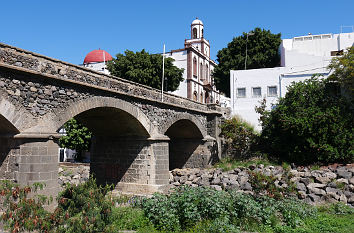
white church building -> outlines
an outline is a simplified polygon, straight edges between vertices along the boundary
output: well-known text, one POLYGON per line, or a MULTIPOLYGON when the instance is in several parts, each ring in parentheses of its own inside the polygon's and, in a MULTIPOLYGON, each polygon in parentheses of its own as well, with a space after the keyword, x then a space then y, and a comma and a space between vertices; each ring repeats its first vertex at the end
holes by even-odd
POLYGON ((354 32, 350 33, 312 35, 291 38, 293 39, 283 39, 279 49, 281 58, 281 67, 259 69, 247 70, 230 70, 230 90, 232 115, 238 115, 253 125, 258 132, 262 129, 259 123, 259 115, 255 111, 255 107, 260 105, 261 100, 266 99, 268 110, 275 104, 280 97, 284 97, 287 91, 287 87, 293 82, 296 82, 311 78, 314 74, 320 74, 325 78, 331 73, 327 68, 333 57, 342 55, 344 50, 354 45, 354 32))
POLYGON ((197 18, 191 23, 191 39, 185 39, 184 48, 170 51, 165 54, 166 57, 170 57, 174 59, 174 65, 184 69, 183 80, 176 91, 172 92, 173 94, 203 103, 220 103, 220 94, 216 89, 212 75, 213 69, 217 64, 210 57, 210 42, 204 38, 204 26, 201 20, 197 18))

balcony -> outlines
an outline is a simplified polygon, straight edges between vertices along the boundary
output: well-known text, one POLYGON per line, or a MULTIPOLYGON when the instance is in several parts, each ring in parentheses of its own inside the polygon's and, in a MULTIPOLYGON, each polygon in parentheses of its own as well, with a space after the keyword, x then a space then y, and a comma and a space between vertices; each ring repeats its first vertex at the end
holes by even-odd
POLYGON ((213 89, 212 86, 213 88, 213 83, 208 80, 204 79, 202 81, 201 79, 204 88, 212 90, 213 89))

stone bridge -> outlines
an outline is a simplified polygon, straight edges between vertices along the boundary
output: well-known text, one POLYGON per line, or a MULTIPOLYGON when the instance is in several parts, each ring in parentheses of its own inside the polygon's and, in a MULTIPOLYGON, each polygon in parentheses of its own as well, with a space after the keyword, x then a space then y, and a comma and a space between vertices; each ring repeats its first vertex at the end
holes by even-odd
POLYGON ((96 176, 98 182, 114 184, 117 189, 124 192, 149 193, 161 190, 169 183, 169 169, 188 167, 204 167, 220 156, 219 124, 223 113, 218 105, 206 105, 166 93, 162 103, 161 94, 158 90, 122 79, 93 71, 88 69, 0 43, 0 178, 12 180, 24 185, 40 182, 46 183, 45 194, 56 196, 58 188, 58 131, 66 121, 72 118, 78 119, 93 132, 90 172, 96 176))

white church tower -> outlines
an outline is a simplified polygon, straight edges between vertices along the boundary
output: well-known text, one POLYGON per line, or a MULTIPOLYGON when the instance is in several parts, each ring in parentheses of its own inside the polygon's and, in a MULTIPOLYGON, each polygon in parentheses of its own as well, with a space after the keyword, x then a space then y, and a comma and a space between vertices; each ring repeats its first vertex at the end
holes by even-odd
POLYGON ((175 62, 173 63, 180 68, 184 68, 183 80, 180 84, 179 89, 172 93, 174 94, 203 103, 220 103, 220 95, 215 87, 212 75, 213 70, 216 64, 210 57, 210 46, 209 41, 204 38, 204 25, 202 21, 197 18, 192 22, 190 29, 191 29, 191 38, 185 40, 184 47, 183 49, 172 50, 165 55, 174 58, 175 62))

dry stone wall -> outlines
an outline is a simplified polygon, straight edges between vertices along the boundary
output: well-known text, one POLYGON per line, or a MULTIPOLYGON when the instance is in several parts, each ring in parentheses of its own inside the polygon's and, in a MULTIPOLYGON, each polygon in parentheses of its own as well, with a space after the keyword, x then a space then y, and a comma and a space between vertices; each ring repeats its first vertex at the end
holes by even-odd
MULTIPOLYGON (((301 167, 290 170, 291 181, 295 183, 299 198, 311 204, 322 202, 333 202, 340 201, 348 204, 354 207, 354 164, 346 166, 335 166, 323 168, 319 170, 311 170, 305 167, 301 167)), ((213 188, 217 190, 226 190, 233 189, 240 192, 253 193, 253 188, 250 181, 250 171, 260 172, 266 175, 272 175, 276 177, 275 185, 285 187, 289 185, 282 177, 285 172, 282 167, 266 166, 260 165, 247 168, 241 167, 225 172, 220 169, 176 169, 171 172, 170 177, 170 187, 177 187, 181 185, 186 185, 194 187, 205 186, 213 188)))
MULTIPOLYGON (((346 166, 333 166, 314 170, 304 167, 295 168, 289 171, 292 176, 291 181, 295 183, 298 194, 298 198, 303 200, 308 203, 313 204, 324 202, 335 202, 340 201, 354 207, 354 164, 346 166)), ((275 185, 286 187, 288 184, 281 178, 285 170, 281 167, 258 165, 260 166, 252 166, 248 168, 241 167, 228 171, 224 172, 220 169, 175 169, 170 172, 170 188, 186 185, 194 187, 210 187, 219 190, 237 190, 238 192, 253 193, 253 188, 249 179, 249 171, 261 172, 266 175, 272 175, 278 177, 275 185)), ((59 170, 59 183, 62 188, 65 183, 78 184, 88 180, 89 176, 89 165, 81 164, 61 164, 59 170)))

